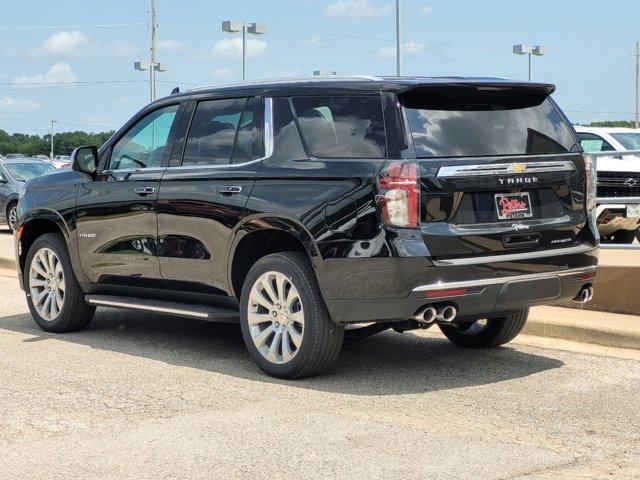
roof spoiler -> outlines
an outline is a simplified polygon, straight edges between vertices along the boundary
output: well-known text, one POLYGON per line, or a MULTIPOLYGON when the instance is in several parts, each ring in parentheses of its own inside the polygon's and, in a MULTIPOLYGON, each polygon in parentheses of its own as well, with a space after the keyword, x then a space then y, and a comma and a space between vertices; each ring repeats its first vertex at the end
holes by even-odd
POLYGON ((509 92, 547 96, 552 94, 556 88, 554 84, 523 82, 501 81, 484 81, 464 82, 448 81, 446 82, 428 82, 402 86, 396 90, 398 94, 414 93, 415 94, 429 94, 462 93, 491 92, 497 93, 502 92, 509 92))

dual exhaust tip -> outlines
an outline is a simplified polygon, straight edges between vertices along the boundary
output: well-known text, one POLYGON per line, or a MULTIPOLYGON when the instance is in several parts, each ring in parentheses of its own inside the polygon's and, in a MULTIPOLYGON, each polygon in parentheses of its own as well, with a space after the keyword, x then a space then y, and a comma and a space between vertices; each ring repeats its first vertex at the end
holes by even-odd
POLYGON ((430 324, 437 320, 449 323, 453 321, 456 317, 458 312, 456 307, 452 305, 447 305, 443 306, 435 307, 432 306, 424 307, 416 312, 412 319, 419 321, 418 322, 430 324))
POLYGON ((573 300, 575 302, 580 304, 584 304, 592 300, 594 292, 594 290, 592 286, 584 286, 579 292, 573 300))

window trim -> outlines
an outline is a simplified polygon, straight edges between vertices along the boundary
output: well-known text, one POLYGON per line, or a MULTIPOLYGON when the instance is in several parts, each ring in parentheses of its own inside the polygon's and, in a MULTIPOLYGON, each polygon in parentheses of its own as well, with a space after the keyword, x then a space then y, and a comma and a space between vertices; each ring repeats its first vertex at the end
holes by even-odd
MULTIPOLYGON (((186 139, 188 135, 188 129, 182 149, 179 165, 167 166, 167 170, 175 171, 176 170, 202 170, 226 168, 236 168, 263 161, 271 157, 273 153, 274 140, 273 137, 273 97, 264 97, 260 95, 254 95, 248 94, 247 98, 252 96, 256 97, 257 101, 262 107, 262 137, 263 153, 260 157, 241 163, 231 163, 219 165, 183 165, 184 153, 186 145, 186 139)), ((200 98, 194 102, 201 101, 222 99, 229 98, 240 98, 234 95, 229 97, 200 98)), ((195 112, 194 107, 189 123, 189 128, 195 112)))

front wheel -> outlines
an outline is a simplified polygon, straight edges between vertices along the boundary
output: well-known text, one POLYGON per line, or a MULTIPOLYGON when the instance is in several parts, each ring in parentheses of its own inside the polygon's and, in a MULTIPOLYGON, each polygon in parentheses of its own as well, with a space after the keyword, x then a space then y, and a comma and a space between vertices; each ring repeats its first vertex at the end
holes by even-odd
POLYGON ((85 328, 93 318, 95 307, 88 305, 84 299, 84 294, 80 288, 74 274, 65 242, 59 234, 45 234, 34 241, 27 255, 24 272, 24 283, 28 306, 33 317, 40 328, 48 332, 58 333, 79 330, 85 328))
POLYGON ((528 316, 529 308, 520 311, 514 314, 503 317, 487 319, 481 319, 474 322, 457 325, 451 325, 439 324, 441 331, 450 341, 459 346, 469 348, 490 348, 499 346, 507 343, 514 339, 521 331, 524 327, 528 316))
POLYGON ((17 227, 18 220, 17 207, 17 202, 13 201, 15 202, 10 203, 7 209, 6 216, 6 221, 9 228, 13 233, 17 227))
POLYGON ((286 252, 265 256, 251 268, 244 282, 240 301, 241 327, 244 341, 251 356, 261 369, 271 376, 291 379, 308 377, 319 374, 333 363, 340 352, 344 335, 344 328, 335 324, 331 319, 324 303, 312 268, 306 256, 299 252, 286 252))

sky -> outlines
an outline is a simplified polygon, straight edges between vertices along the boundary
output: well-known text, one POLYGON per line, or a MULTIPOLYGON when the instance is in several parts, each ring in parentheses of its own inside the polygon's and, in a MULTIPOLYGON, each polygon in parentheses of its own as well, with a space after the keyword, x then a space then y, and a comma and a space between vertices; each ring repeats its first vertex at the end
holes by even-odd
MULTIPOLYGON (((640 0, 539 0, 526 2, 517 0, 403 0, 404 71, 406 75, 443 76, 495 76, 526 80, 527 58, 512 54, 512 44, 525 43, 547 47, 548 55, 533 58, 533 80, 557 85, 555 99, 575 124, 607 119, 632 120, 635 107, 635 42, 640 40, 640 0)), ((107 2, 80 0, 0 0, 0 129, 12 132, 44 134, 49 131, 51 119, 57 120, 56 131, 103 131, 118 128, 149 101, 148 73, 133 70, 133 62, 149 58, 149 0, 111 0, 107 2)), ((249 37, 247 79, 309 76, 314 70, 333 71, 343 74, 395 75, 395 2, 391 0, 180 0, 157 0, 158 60, 167 66, 167 72, 158 73, 158 96, 166 96, 177 85, 182 91, 196 85, 236 82, 241 79, 241 36, 222 32, 221 21, 230 20, 266 23, 267 34, 249 37)))

